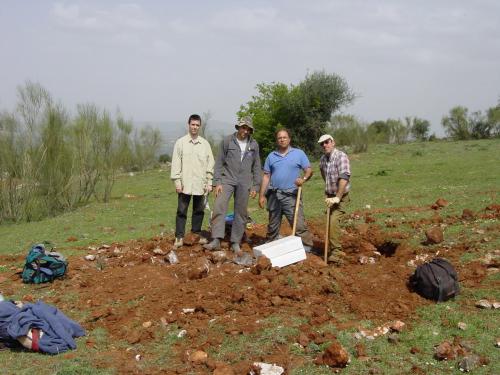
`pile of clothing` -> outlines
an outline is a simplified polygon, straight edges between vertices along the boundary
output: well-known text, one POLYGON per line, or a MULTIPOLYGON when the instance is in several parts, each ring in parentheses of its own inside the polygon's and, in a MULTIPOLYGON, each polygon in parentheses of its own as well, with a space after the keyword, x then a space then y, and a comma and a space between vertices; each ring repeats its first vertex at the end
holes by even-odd
POLYGON ((67 317, 58 309, 41 301, 23 304, 18 302, 4 300, 0 302, 0 342, 9 347, 13 347, 21 345, 30 350, 53 354, 58 354, 71 349, 76 349, 76 344, 74 338, 84 336, 86 331, 77 323, 67 317))

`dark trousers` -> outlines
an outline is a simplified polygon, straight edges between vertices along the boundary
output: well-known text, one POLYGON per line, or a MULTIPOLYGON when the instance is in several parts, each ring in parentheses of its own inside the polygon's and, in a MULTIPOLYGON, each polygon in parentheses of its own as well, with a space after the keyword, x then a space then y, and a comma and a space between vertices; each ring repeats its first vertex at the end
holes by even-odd
POLYGON ((178 193, 178 204, 176 218, 176 225, 175 238, 183 238, 185 234, 185 228, 187 216, 187 213, 191 197, 193 197, 192 217, 192 227, 191 231, 198 234, 201 232, 202 224, 204 216, 204 195, 189 195, 181 193, 178 193))

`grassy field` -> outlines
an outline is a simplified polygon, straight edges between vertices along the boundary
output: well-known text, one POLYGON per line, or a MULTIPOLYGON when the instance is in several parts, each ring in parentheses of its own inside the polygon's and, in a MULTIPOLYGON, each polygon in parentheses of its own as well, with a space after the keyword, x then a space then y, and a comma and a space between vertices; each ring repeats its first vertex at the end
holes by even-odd
MULTIPOLYGON (((462 142, 438 142, 372 146, 367 153, 351 156, 352 181, 351 212, 369 209, 373 211, 389 208, 429 206, 441 197, 451 203, 441 211, 442 215, 460 215, 465 208, 477 212, 494 203, 500 204, 500 139, 462 142)), ((49 241, 66 254, 75 254, 78 247, 152 237, 162 233, 172 235, 175 221, 176 195, 167 170, 158 170, 140 174, 121 176, 116 183, 111 203, 94 202, 73 212, 38 222, 0 225, 0 254, 25 254, 33 242, 49 241)), ((466 298, 478 298, 484 295, 500 300, 500 291, 489 288, 488 283, 479 290, 465 290, 455 301, 423 308, 418 313, 419 319, 400 335, 400 344, 396 346, 384 340, 367 341, 366 352, 376 360, 376 368, 384 374, 409 373, 412 366, 417 366, 430 374, 457 373, 453 364, 432 359, 431 346, 459 333, 474 342, 478 351, 490 359, 490 364, 473 372, 480 374, 500 374, 499 349, 494 347, 494 340, 500 336, 498 310, 487 311, 469 308, 466 298), (409 349, 415 346, 429 349, 410 358, 409 349), (453 324, 460 321, 467 323, 468 329, 462 332, 453 324)), ((105 372, 93 368, 92 361, 95 350, 84 346, 84 339, 80 339, 77 351, 54 357, 24 352, 0 351, 0 365, 2 373, 31 374, 35 366, 39 374, 79 374, 114 373, 113 365, 105 372)), ((296 334, 296 326, 283 327, 278 322, 252 338, 227 338, 221 346, 221 352, 233 350, 257 351, 258 344, 275 345, 286 343, 288 336, 296 334)), ((305 218, 319 222, 323 215, 323 186, 317 163, 313 162, 315 176, 304 186, 305 218)), ((479 237, 476 229, 493 225, 489 220, 478 220, 474 228, 459 222, 446 228, 445 235, 448 243, 479 237)), ((468 262, 479 256, 500 246, 500 237, 496 232, 476 253, 463 257, 463 262, 468 262)), ((294 370, 293 374, 328 374, 332 371, 312 364, 305 353, 306 364, 294 370)), ((341 372, 348 374, 367 373, 373 365, 353 358, 352 364, 341 372)), ((416 219, 425 214, 418 211, 408 211, 403 214, 387 212, 372 214, 378 219, 401 219, 405 215, 411 215, 411 219, 416 219)), ((333 327, 324 326, 324 330, 332 330, 352 354, 354 345, 351 330, 335 332, 333 327)), ((257 200, 250 203, 250 216, 258 223, 266 223, 267 212, 257 209, 257 200)), ((105 331, 94 330, 88 334, 104 348, 113 344, 108 341, 105 331)), ((173 331, 164 337, 162 347, 149 349, 166 351, 177 339, 173 331)), ((35 289, 27 285, 19 295, 30 292, 38 298, 50 293, 50 289, 35 289)), ((12 271, 0 264, 0 276, 9 276, 12 271)), ((411 238, 415 243, 422 240, 421 232, 411 238)), ((494 274, 485 281, 498 281, 498 274, 494 274)), ((409 226, 401 225, 398 230, 413 231, 409 226)), ((77 320, 79 312, 66 312, 77 320)), ((143 362, 144 371, 147 371, 147 362, 143 362)))

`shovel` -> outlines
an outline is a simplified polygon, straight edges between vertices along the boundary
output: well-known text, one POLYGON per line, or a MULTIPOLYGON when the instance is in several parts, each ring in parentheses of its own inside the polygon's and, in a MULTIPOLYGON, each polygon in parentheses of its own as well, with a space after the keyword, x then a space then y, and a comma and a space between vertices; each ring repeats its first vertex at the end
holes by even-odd
POLYGON ((325 231, 324 250, 324 262, 327 263, 327 257, 329 245, 329 239, 330 219, 330 213, 331 207, 329 206, 327 207, 326 216, 326 227, 325 231))
POLYGON ((302 188, 301 185, 298 189, 292 228, 292 235, 258 246, 253 248, 254 254, 257 258, 263 255, 269 258, 273 267, 281 267, 307 259, 306 258, 306 254, 300 237, 295 236, 297 223, 297 219, 300 202, 302 188))

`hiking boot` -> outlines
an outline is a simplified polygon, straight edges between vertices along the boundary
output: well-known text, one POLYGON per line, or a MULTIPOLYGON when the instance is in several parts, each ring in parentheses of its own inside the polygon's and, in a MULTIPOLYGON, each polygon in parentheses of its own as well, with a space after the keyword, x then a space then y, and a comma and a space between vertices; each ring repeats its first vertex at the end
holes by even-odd
POLYGON ((204 248, 208 250, 219 250, 220 248, 220 241, 218 238, 214 238, 210 243, 203 245, 204 248))
POLYGON ((183 246, 183 238, 175 238, 175 243, 174 241, 173 249, 177 249, 183 246))
POLYGON ((238 243, 232 243, 231 246, 231 250, 236 253, 240 252, 241 251, 240 244, 238 243))

